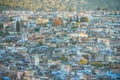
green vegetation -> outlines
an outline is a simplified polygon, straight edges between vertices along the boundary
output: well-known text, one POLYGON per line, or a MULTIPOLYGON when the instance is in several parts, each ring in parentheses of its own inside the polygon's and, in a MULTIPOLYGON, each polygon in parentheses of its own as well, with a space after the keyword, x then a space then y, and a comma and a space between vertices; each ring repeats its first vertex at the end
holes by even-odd
POLYGON ((9 31, 6 29, 5 31, 1 30, 3 31, 0 31, 0 36, 4 36, 9 35, 9 31))
POLYGON ((39 40, 38 45, 43 45, 43 43, 44 42, 40 41, 39 40))
POLYGON ((39 32, 40 29, 39 28, 35 28, 35 32, 39 32))
POLYGON ((80 20, 80 22, 89 22, 89 21, 88 17, 81 17, 80 20))
POLYGON ((72 26, 74 27, 70 27, 73 28, 78 28, 78 26, 72 26))
POLYGON ((5 36, 9 34, 8 30, 6 28, 4 32, 3 27, 3 23, 0 23, 0 36, 5 36))
POLYGON ((0 23, 0 30, 4 29, 3 28, 3 23, 0 23))
POLYGON ((5 31, 4 35, 5 33, 5 35, 9 35, 9 32, 6 28, 5 31))
POLYGON ((97 10, 101 10, 101 8, 99 7, 97 8, 95 9, 97 10))
POLYGON ((18 20, 16 23, 16 30, 19 34, 20 30, 20 25, 18 20))
POLYGON ((5 33, 2 31, 0 31, 0 36, 5 36, 3 34, 5 33))
POLYGON ((13 19, 14 18, 10 17, 10 21, 13 21, 13 19))
POLYGON ((62 56, 60 59, 63 61, 68 61, 68 58, 66 56, 62 56))
POLYGON ((92 66, 101 67, 103 66, 102 62, 92 62, 91 64, 92 66))
POLYGON ((43 23, 42 25, 43 27, 47 27, 47 23, 43 23))

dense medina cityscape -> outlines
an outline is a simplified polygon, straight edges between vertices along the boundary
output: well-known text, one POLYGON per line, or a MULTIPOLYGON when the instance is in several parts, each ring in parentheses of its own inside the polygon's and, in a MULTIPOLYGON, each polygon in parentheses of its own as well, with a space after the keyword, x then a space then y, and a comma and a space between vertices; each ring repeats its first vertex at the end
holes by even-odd
POLYGON ((1 11, 0 14, 0 80, 120 80, 120 11, 113 12, 107 11, 85 11, 81 12, 71 11, 44 12, 44 11, 39 12, 27 11, 14 11, 1 11))

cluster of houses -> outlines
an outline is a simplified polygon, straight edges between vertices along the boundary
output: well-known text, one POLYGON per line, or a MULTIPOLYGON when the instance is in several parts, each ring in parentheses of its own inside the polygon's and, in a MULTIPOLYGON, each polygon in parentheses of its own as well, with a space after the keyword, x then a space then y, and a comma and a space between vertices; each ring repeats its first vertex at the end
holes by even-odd
POLYGON ((3 29, 0 28, 1 30, 0 31, 5 31, 7 28, 7 30, 9 34, 2 36, 0 36, 0 80, 2 79, 6 80, 22 80, 20 79, 27 80, 119 80, 120 78, 120 14, 119 10, 115 15, 114 12, 98 11, 75 12, 68 12, 64 11, 60 12, 42 12, 22 11, 4 11, 0 12, 0 23, 3 24, 3 29), (19 22, 20 28, 20 32, 16 31, 17 26, 16 24, 18 20, 19 22), (89 21, 85 22, 85 21, 81 22, 81 17, 87 17, 89 21))

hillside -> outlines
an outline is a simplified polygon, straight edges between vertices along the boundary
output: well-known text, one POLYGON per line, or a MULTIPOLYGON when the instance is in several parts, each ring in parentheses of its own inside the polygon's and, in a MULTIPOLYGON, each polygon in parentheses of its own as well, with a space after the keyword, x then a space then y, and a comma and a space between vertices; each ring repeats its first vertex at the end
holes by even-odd
POLYGON ((120 5, 120 0, 0 0, 0 10, 7 10, 11 9, 16 10, 25 10, 44 11, 42 10, 47 11, 69 11, 67 10, 77 11, 90 10, 101 9, 116 10, 120 9, 119 3, 120 5))

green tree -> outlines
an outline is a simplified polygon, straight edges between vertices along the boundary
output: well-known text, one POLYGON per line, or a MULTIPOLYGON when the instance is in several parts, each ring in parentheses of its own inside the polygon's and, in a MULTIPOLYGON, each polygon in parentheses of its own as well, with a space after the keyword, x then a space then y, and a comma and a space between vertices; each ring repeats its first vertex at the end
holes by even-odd
POLYGON ((3 23, 0 23, 0 30, 4 29, 3 28, 3 23))
POLYGON ((5 31, 1 30, 0 32, 0 36, 4 36, 9 35, 9 32, 6 28, 5 31))
POLYGON ((72 11, 71 6, 68 11, 72 11))
POLYGON ((9 32, 6 28, 5 31, 5 35, 9 35, 9 32))
POLYGON ((67 57, 63 55, 61 58, 62 61, 68 61, 68 58, 67 57))
POLYGON ((77 15, 77 22, 79 22, 79 19, 77 15))
POLYGON ((4 35, 3 31, 0 31, 0 36, 4 36, 4 35))
POLYGON ((10 21, 13 21, 12 15, 10 18, 10 21))
POLYGON ((94 10, 100 11, 102 9, 99 7, 94 10))
POLYGON ((47 27, 47 23, 42 23, 43 28, 44 27, 47 27))
POLYGON ((19 32, 20 32, 20 25, 18 20, 16 23, 16 31, 19 32))
POLYGON ((35 32, 39 32, 41 30, 39 28, 35 28, 35 32))
POLYGON ((39 40, 38 45, 43 45, 42 41, 40 41, 39 40))
POLYGON ((91 66, 92 64, 92 66, 101 67, 103 66, 102 62, 92 62, 91 66))
POLYGON ((69 21, 72 22, 72 18, 71 15, 69 21))
POLYGON ((80 22, 89 22, 89 21, 88 17, 81 17, 80 20, 80 22))

